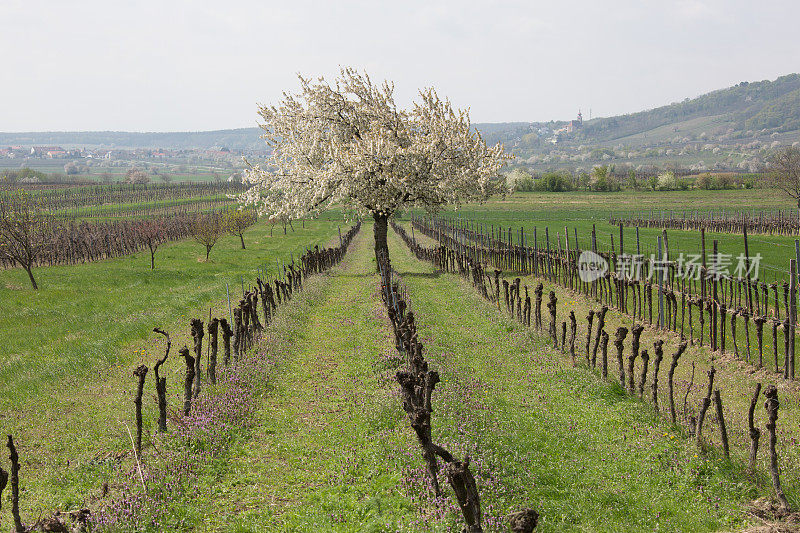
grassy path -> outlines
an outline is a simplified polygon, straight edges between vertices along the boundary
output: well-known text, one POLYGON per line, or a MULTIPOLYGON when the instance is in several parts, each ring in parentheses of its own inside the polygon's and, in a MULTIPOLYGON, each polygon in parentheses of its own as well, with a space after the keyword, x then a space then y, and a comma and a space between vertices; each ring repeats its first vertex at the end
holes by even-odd
POLYGON ((210 508, 204 530, 222 531, 387 531, 414 512, 401 487, 401 473, 395 459, 404 452, 418 453, 394 392, 395 387, 391 372, 394 349, 389 326, 378 297, 378 282, 372 257, 371 232, 366 227, 356 239, 343 263, 316 287, 303 292, 303 301, 292 311, 283 334, 288 335, 289 349, 274 354, 276 344, 268 342, 266 354, 279 360, 273 382, 251 438, 232 451, 230 465, 206 492, 210 508))
POLYGON ((567 359, 546 346, 544 340, 502 316, 468 284, 453 276, 435 274, 430 266, 415 260, 395 235, 389 237, 393 264, 406 281, 431 365, 440 371, 443 379, 434 399, 434 439, 473 459, 489 528, 493 530, 508 512, 530 505, 543 515, 539 531, 712 531, 734 529, 744 524, 741 505, 757 495, 757 489, 719 461, 698 457, 695 449, 670 426, 654 416, 650 407, 622 394, 618 386, 605 384, 589 371, 572 368, 567 359))

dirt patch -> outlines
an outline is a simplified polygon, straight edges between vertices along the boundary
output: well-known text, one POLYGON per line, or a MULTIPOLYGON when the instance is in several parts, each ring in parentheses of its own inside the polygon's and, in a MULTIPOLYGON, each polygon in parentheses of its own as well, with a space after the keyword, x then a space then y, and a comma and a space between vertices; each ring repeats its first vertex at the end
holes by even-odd
POLYGON ((772 500, 765 498, 759 498, 751 503, 747 509, 748 512, 762 522, 762 525, 755 526, 744 530, 744 533, 800 533, 800 512, 794 512, 783 510, 772 500))

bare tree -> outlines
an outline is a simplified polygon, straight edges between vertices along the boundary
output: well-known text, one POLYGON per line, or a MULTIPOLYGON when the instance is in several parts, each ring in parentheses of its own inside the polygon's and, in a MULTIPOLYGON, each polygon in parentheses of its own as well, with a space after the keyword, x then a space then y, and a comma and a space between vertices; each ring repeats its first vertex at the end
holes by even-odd
POLYGON ((154 218, 142 222, 139 231, 147 245, 151 256, 151 270, 155 269, 154 260, 156 249, 164 242, 165 229, 163 226, 163 219, 154 218))
POLYGON ((800 214, 800 149, 790 146, 779 150, 772 154, 769 160, 770 178, 777 188, 783 191, 797 202, 798 211, 800 214))
POLYGON ((50 243, 53 235, 51 217, 45 212, 37 199, 22 190, 19 190, 0 197, 0 256, 20 265, 28 273, 33 289, 38 291, 38 285, 31 271, 39 256, 50 243))
POLYGON ((211 250, 218 240, 224 230, 220 216, 214 213, 200 214, 193 220, 191 226, 191 234, 195 240, 206 248, 206 261, 208 261, 211 250))

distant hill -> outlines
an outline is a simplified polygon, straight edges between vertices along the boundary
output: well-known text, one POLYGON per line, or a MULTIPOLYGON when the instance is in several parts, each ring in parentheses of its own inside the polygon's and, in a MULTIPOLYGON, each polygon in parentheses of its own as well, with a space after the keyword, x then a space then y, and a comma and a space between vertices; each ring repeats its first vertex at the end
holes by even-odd
POLYGON ((0 147, 18 145, 28 146, 33 145, 59 145, 65 147, 95 147, 124 149, 143 148, 190 149, 207 149, 227 147, 232 150, 250 151, 251 150, 264 150, 264 142, 259 138, 262 131, 258 128, 241 128, 234 129, 194 132, 120 132, 106 131, 84 132, 44 132, 0 133, 0 147))
POLYGON ((489 142, 501 142, 517 156, 517 165, 526 166, 535 171, 560 169, 587 171, 596 165, 611 165, 619 170, 669 166, 690 171, 728 170, 754 172, 762 168, 772 150, 782 146, 800 142, 800 74, 789 74, 772 81, 742 82, 734 86, 646 111, 585 121, 581 124, 568 121, 477 125, 489 142))
MULTIPOLYGON (((676 167, 697 170, 739 170, 754 171, 762 166, 768 151, 778 146, 800 141, 800 74, 790 74, 771 81, 743 82, 731 87, 653 109, 624 115, 588 120, 574 127, 575 121, 480 123, 473 125, 489 144, 502 143, 517 156, 517 164, 540 170, 560 168, 586 170, 597 164, 616 165, 634 168, 669 164, 676 167)), ((19 145, 56 145, 70 147, 197 149, 227 148, 234 151, 264 151, 260 128, 235 129, 195 132, 46 132, 0 133, 0 147, 19 145)))
POLYGON ((615 140, 642 133, 671 124, 676 125, 701 118, 712 119, 716 129, 734 129, 728 134, 744 134, 748 130, 770 129, 780 133, 800 130, 800 74, 791 74, 772 81, 744 82, 732 87, 719 90, 691 99, 650 110, 608 118, 600 118, 587 122, 575 139, 595 142, 615 140))

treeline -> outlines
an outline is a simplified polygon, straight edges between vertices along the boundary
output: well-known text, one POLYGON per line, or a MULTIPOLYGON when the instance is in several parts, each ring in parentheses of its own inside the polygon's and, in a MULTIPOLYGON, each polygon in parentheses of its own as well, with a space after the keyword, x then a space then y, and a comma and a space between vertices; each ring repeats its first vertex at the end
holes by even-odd
MULTIPOLYGON (((46 233, 42 232, 40 249, 34 258, 33 266, 48 266, 78 264, 119 257, 150 249, 154 252, 161 243, 193 237, 206 247, 211 240, 211 248, 216 242, 217 238, 227 231, 239 237, 238 231, 255 223, 256 215, 252 212, 245 212, 242 217, 234 216, 235 223, 226 211, 195 215, 185 214, 148 219, 105 222, 70 222, 48 225, 46 233)), ((0 252, 0 268, 12 268, 20 265, 10 255, 0 252)))
POLYGON ((692 175, 679 170, 668 170, 647 172, 625 168, 619 169, 612 165, 595 166, 591 171, 572 172, 565 170, 545 172, 541 174, 532 174, 520 168, 514 170, 506 176, 506 182, 510 190, 517 192, 558 192, 575 191, 614 192, 624 190, 661 191, 675 191, 696 189, 705 190, 718 190, 751 189, 765 184, 766 177, 759 174, 715 173, 704 173, 692 175))
POLYGON ((0 187, 9 186, 13 184, 29 182, 43 182, 48 180, 51 175, 44 172, 31 169, 32 168, 24 167, 22 169, 16 170, 7 169, 0 173, 0 187))

